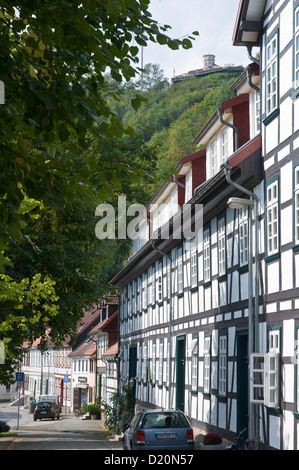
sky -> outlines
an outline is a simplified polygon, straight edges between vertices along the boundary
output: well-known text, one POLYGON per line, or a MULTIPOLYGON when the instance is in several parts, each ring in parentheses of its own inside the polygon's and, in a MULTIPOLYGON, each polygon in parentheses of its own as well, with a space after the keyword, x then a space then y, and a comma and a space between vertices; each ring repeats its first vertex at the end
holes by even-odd
POLYGON ((232 46, 232 38, 240 0, 151 0, 150 11, 154 20, 163 25, 168 23, 171 27, 167 34, 174 38, 181 38, 195 31, 199 31, 199 36, 195 36, 192 49, 188 50, 173 51, 166 46, 157 45, 152 43, 144 48, 143 55, 144 65, 148 63, 159 64, 165 75, 168 79, 186 72, 203 67, 203 55, 208 54, 214 54, 216 64, 222 66, 226 64, 242 65, 246 67, 249 63, 246 47, 232 46))

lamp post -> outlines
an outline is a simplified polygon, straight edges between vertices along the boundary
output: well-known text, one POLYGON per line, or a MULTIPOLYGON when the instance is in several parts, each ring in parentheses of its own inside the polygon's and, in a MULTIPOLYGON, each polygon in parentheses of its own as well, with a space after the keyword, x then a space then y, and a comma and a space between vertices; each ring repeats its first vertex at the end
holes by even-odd
MULTIPOLYGON (((259 309, 259 278, 258 255, 258 211, 257 209, 258 199, 255 194, 253 199, 249 199, 233 197, 229 199, 227 203, 229 207, 236 209, 247 208, 251 209, 249 218, 248 219, 248 271, 249 275, 248 284, 248 308, 249 312, 248 319, 248 337, 249 349, 248 353, 249 357, 254 352, 258 352, 259 346, 259 327, 258 323, 259 309), (252 235, 252 213, 254 209, 255 215, 255 287, 253 296, 253 268, 252 235), (253 308, 253 297, 255 297, 255 303, 253 308)), ((255 449, 257 450, 259 446, 259 411, 258 406, 253 404, 249 400, 249 438, 255 441, 255 449)), ((247 193, 252 197, 253 193, 247 193)), ((251 375, 249 374, 249 380, 251 375)))

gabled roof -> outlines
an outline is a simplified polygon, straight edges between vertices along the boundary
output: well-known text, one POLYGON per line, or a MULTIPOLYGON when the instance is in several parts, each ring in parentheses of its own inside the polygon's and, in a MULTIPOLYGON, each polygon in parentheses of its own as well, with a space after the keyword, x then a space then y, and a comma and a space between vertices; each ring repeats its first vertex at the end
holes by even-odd
POLYGON ((218 130, 213 126, 218 125, 218 127, 222 126, 219 117, 219 111, 223 111, 228 113, 232 112, 233 108, 245 102, 249 102, 249 95, 245 93, 246 94, 241 94, 222 103, 221 104, 195 138, 193 142, 197 145, 202 144, 206 144, 209 139, 212 136, 209 134, 213 134, 218 130))
POLYGON ((107 358, 109 356, 115 356, 118 352, 118 342, 115 343, 108 349, 104 352, 102 356, 105 356, 107 358))
POLYGON ((89 337, 98 335, 99 333, 104 332, 108 329, 108 327, 111 323, 117 316, 118 314, 118 310, 117 310, 107 319, 105 319, 94 328, 90 331, 88 335, 89 337))
POLYGON ((233 35, 233 45, 240 46, 247 46, 251 47, 256 46, 260 46, 260 40, 261 34, 263 27, 263 17, 266 4, 266 0, 240 0, 238 12, 233 35))

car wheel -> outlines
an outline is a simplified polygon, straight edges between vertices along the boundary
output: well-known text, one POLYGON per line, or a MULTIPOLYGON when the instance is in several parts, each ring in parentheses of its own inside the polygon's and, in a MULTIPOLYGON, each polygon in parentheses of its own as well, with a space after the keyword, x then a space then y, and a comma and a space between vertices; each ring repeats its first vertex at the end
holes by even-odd
POLYGON ((35 415, 34 417, 34 421, 37 421, 37 417, 35 415))
POLYGON ((58 413, 57 418, 58 421, 60 419, 60 415, 58 413))

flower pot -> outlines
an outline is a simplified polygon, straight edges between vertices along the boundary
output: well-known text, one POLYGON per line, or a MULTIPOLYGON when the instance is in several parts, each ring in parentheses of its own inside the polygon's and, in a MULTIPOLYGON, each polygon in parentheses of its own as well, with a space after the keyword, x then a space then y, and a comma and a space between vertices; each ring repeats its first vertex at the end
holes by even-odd
POLYGON ((91 414, 90 417, 91 415, 91 420, 96 420, 97 419, 97 415, 95 415, 91 414))
POLYGON ((200 446, 200 450, 223 450, 223 444, 221 443, 222 444, 217 444, 205 445, 201 443, 200 446))

